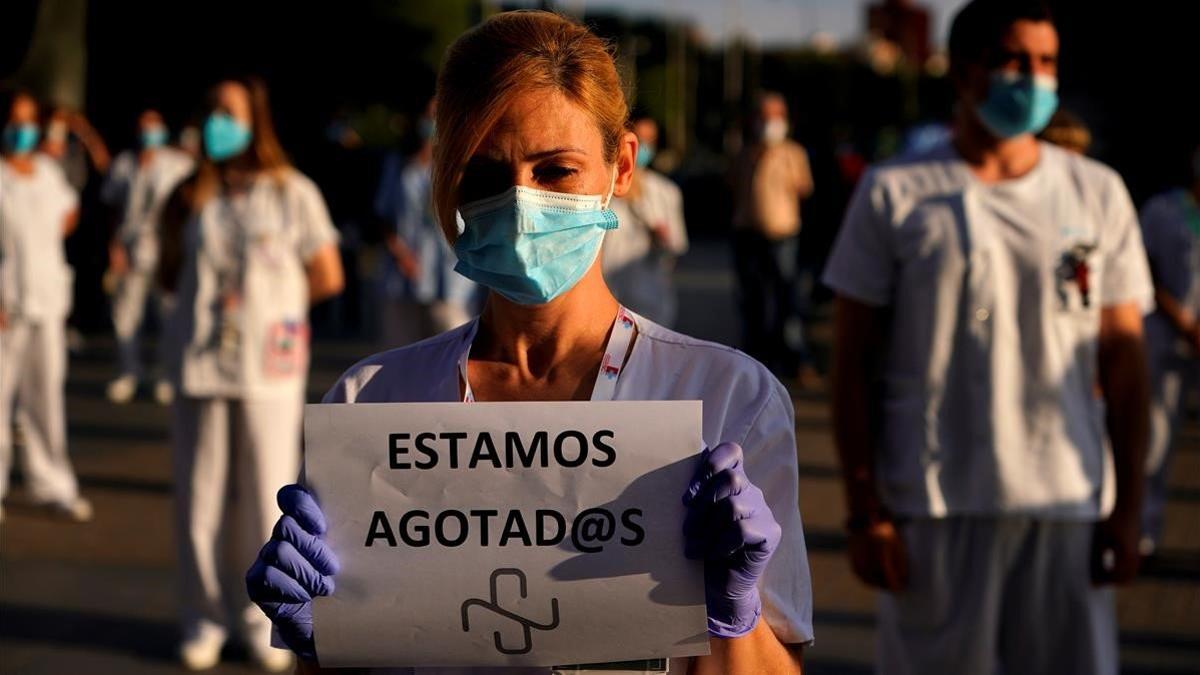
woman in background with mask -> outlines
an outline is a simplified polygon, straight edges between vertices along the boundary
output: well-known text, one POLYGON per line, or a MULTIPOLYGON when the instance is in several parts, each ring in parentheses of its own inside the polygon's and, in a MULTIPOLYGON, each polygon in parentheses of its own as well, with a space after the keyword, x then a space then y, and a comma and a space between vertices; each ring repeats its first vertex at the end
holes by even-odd
POLYGON ((630 121, 639 143, 635 169, 627 197, 614 199, 612 208, 622 226, 608 233, 603 249, 604 277, 613 294, 621 303, 657 323, 668 327, 674 324, 678 304, 672 278, 675 259, 686 252, 688 243, 681 190, 672 180, 651 167, 657 148, 659 129, 655 119, 640 113, 630 121))
MULTIPOLYGON (((165 287, 176 290, 176 305, 166 331, 176 390, 172 429, 180 563, 183 642, 180 657, 190 670, 215 666, 228 631, 225 602, 243 595, 223 585, 221 543, 234 546, 233 562, 248 564, 253 557, 253 542, 267 538, 274 517, 274 492, 295 477, 299 467, 301 417, 308 364, 308 311, 310 304, 338 294, 344 284, 335 231, 317 186, 290 166, 275 136, 264 84, 254 79, 223 81, 212 90, 210 113, 203 126, 204 156, 195 175, 179 186, 165 209, 160 275, 165 287)), ((266 669, 281 670, 290 664, 290 654, 269 647, 269 624, 252 605, 244 605, 236 618, 251 656, 266 669)))
POLYGON ((25 441, 22 456, 26 487, 33 501, 75 521, 88 521, 93 513, 90 503, 79 495, 77 482, 67 454, 64 389, 66 370, 65 326, 71 303, 72 271, 65 260, 63 240, 76 226, 78 197, 55 162, 35 153, 39 132, 36 101, 27 93, 0 96, 0 110, 6 115, 0 145, 0 500, 5 496, 13 451, 12 434, 13 415, 20 420, 25 441))
POLYGON ((406 345, 460 326, 470 320, 476 309, 477 286, 454 271, 456 260, 443 235, 433 213, 430 201, 435 102, 430 101, 416 125, 419 147, 410 157, 402 158, 396 154, 386 159, 374 205, 376 214, 384 224, 384 245, 389 255, 382 260, 384 305, 382 315, 384 346, 389 348, 406 345))
MULTIPOLYGON (((166 145, 170 135, 161 113, 148 108, 138 116, 139 149, 121 152, 116 158, 101 190, 101 199, 119 212, 120 219, 109 247, 109 272, 104 281, 113 283, 112 321, 116 335, 120 375, 107 386, 107 396, 113 403, 128 403, 136 393, 141 372, 139 335, 143 324, 146 303, 154 284, 154 271, 157 265, 159 220, 165 202, 178 183, 194 169, 194 163, 189 155, 166 145)), ((161 405, 169 405, 173 397, 173 387, 161 372, 154 389, 155 398, 161 405)), ((168 304, 167 295, 157 293, 157 308, 160 318, 166 316, 168 304)))
MULTIPOLYGON (((349 370, 325 397, 326 402, 427 402, 609 400, 703 400, 703 437, 709 449, 696 458, 697 474, 691 484, 677 487, 689 510, 688 555, 704 559, 711 655, 696 659, 691 672, 799 672, 800 646, 812 640, 810 583, 797 499, 797 475, 793 411, 787 392, 760 364, 732 349, 671 332, 622 308, 604 283, 598 257, 605 232, 619 225, 608 203, 629 191, 639 142, 626 126, 627 108, 613 59, 604 42, 579 25, 552 13, 522 11, 499 14, 463 36, 449 49, 438 83, 437 138, 434 145, 433 200, 442 230, 458 254, 460 273, 491 289, 481 318, 424 342, 371 356, 349 370), (738 494, 725 496, 716 487, 731 481, 745 486, 738 494), (722 551, 706 543, 724 537, 737 544, 722 551), (620 364, 600 377, 601 363, 620 364), (729 509, 746 517, 735 522, 729 509)), ((310 599, 329 590, 336 567, 334 553, 319 538, 326 526, 314 498, 300 486, 290 486, 279 493, 285 516, 247 576, 248 591, 275 623, 283 640, 303 658, 301 672, 316 670, 310 599), (284 543, 288 540, 312 542, 302 553, 284 543)), ((671 672, 689 672, 689 664, 675 662, 671 672)), ((549 668, 505 671, 548 673, 549 668)))

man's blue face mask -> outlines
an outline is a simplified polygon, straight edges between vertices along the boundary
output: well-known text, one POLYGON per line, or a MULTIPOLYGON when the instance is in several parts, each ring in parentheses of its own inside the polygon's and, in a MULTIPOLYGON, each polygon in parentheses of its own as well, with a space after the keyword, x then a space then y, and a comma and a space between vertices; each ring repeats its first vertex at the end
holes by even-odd
POLYGON ((994 72, 991 77, 987 97, 977 108, 979 118, 992 134, 999 138, 1008 139, 1027 133, 1036 134, 1046 127, 1058 106, 1057 81, 1055 77, 1039 75, 1033 76, 1007 72, 994 72))
POLYGON ((596 260, 606 231, 618 227, 617 215, 609 208, 616 173, 608 195, 581 195, 544 191, 517 186, 495 196, 464 205, 459 210, 462 230, 453 246, 458 258, 457 272, 519 304, 534 305, 549 302, 577 284, 596 260))

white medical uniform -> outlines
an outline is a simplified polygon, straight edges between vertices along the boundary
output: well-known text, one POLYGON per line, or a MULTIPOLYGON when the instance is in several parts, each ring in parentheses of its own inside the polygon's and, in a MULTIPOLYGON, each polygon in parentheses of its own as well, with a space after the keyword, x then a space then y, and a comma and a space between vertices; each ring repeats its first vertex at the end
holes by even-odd
MULTIPOLYGON (((762 490, 783 532, 783 538, 760 582, 764 619, 784 644, 807 644, 813 640, 811 583, 801 518, 797 507, 798 481, 793 407, 787 391, 763 366, 735 349, 683 336, 629 312, 638 330, 631 353, 610 394, 613 400, 703 400, 703 439, 709 448, 726 441, 738 442, 744 448, 748 478, 762 490)), ((460 364, 465 358, 478 328, 477 320, 452 331, 413 345, 373 355, 350 368, 325 396, 325 403, 362 402, 462 402, 460 364)), ((416 669, 377 671, 410 675, 468 673, 546 675, 549 668, 468 669, 416 669)), ((670 673, 687 673, 686 659, 672 659, 670 673)))
POLYGON ((611 208, 618 215, 619 227, 606 233, 602 256, 604 276, 609 288, 622 304, 661 325, 670 326, 675 322, 678 302, 672 282, 673 259, 684 254, 688 246, 681 191, 670 179, 648 168, 641 168, 638 173, 640 191, 636 199, 613 198, 611 208), (656 235, 656 230, 662 231, 663 235, 656 235))
MULTIPOLYGON (((1167 479, 1174 442, 1189 394, 1200 393, 1200 357, 1178 334, 1165 315, 1157 311, 1146 319, 1146 333, 1151 384, 1151 434, 1146 470, 1148 482, 1143 511, 1142 534, 1156 544, 1160 538, 1167 495, 1167 479)), ((1189 190, 1177 189, 1154 197, 1145 204, 1141 212, 1143 236, 1155 282, 1195 316, 1200 316, 1200 207, 1189 190)))
POLYGON ((78 197, 53 159, 36 155, 32 175, 21 175, 0 159, 0 306, 7 315, 7 328, 0 330, 0 499, 6 494, 12 456, 12 427, 15 413, 24 435, 23 469, 33 501, 70 505, 78 495, 77 482, 67 454, 64 390, 66 371, 65 321, 71 306, 73 273, 66 261, 63 242, 64 219, 77 208, 78 197))
POLYGON ((338 237, 318 188, 308 179, 291 169, 281 177, 259 176, 247 192, 213 196, 186 224, 183 235, 185 251, 176 304, 167 327, 176 392, 172 429, 179 551, 182 619, 185 639, 226 633, 225 601, 242 610, 240 620, 247 639, 265 646, 269 637, 269 622, 247 599, 241 580, 262 542, 268 538, 277 515, 276 490, 294 480, 299 466, 301 419, 309 357, 308 286, 305 265, 320 248, 335 242, 338 237), (231 545, 234 555, 225 557, 237 573, 226 578, 221 565, 221 544, 231 545), (235 307, 220 309, 229 295, 241 298, 235 307))
MULTIPOLYGON (((190 155, 169 147, 161 147, 152 150, 148 163, 141 165, 138 152, 126 151, 117 156, 101 191, 102 201, 121 209, 122 217, 116 233, 117 242, 124 247, 129 261, 129 270, 120 280, 113 299, 112 318, 117 340, 119 367, 122 375, 140 376, 139 340, 147 299, 155 286, 154 276, 159 256, 158 234, 162 209, 174 189, 195 167, 190 155)), ((156 298, 160 318, 167 314, 169 300, 164 294, 156 298)))
POLYGON ((948 142, 927 152, 876 167, 863 178, 853 198, 825 273, 825 282, 844 296, 888 310, 890 321, 882 382, 882 433, 876 463, 884 502, 899 518, 910 558, 911 588, 896 594, 881 593, 879 673, 991 673, 998 660, 1009 673, 1116 673, 1116 631, 1111 589, 1090 587, 1088 553, 1092 525, 1111 510, 1113 495, 1112 459, 1106 449, 1102 401, 1094 395, 1101 308, 1126 303, 1152 307, 1152 290, 1136 215, 1120 176, 1101 164, 1041 142, 1039 162, 1026 176, 992 185, 979 182, 948 142), (1076 263, 1086 261, 1086 283, 1076 263))

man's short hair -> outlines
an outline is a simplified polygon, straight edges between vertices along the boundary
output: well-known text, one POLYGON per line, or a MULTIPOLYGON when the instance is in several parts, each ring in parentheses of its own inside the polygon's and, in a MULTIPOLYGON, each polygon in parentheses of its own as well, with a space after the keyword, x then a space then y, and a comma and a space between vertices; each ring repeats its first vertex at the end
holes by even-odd
POLYGON ((956 14, 952 22, 949 35, 948 46, 951 68, 957 69, 969 63, 978 63, 986 53, 997 48, 1004 36, 1015 22, 1023 20, 1054 23, 1053 14, 1044 0, 972 0, 956 14))

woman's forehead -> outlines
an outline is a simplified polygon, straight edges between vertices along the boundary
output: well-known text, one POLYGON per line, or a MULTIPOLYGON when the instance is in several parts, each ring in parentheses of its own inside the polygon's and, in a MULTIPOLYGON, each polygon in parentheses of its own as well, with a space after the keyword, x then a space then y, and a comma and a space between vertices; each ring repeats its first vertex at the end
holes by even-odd
POLYGON ((522 159, 556 150, 569 150, 588 155, 602 155, 603 140, 591 114, 559 92, 542 90, 525 92, 515 97, 502 113, 476 150, 475 155, 495 159, 522 159))

